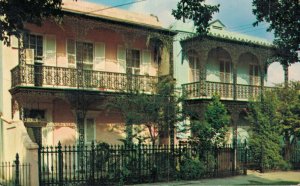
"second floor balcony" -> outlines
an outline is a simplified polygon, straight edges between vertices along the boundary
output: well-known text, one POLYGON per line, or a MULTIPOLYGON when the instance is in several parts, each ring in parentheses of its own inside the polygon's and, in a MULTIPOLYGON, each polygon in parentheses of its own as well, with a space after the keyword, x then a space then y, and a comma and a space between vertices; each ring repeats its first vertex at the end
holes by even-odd
MULTIPOLYGON (((257 98, 261 93, 262 92, 262 88, 261 86, 251 85, 237 84, 235 85, 231 83, 223 83, 217 82, 206 81, 202 82, 196 82, 185 84, 182 85, 183 93, 186 97, 187 100, 204 99, 209 99, 214 95, 219 95, 221 99, 222 100, 226 100, 247 101, 257 98)), ((264 87, 264 90, 271 90, 274 88, 268 87, 264 87)))
POLYGON ((104 71, 86 70, 71 68, 60 67, 39 65, 31 65, 27 64, 25 65, 19 65, 11 70, 12 84, 12 88, 23 87, 51 88, 71 89, 92 90, 106 92, 119 92, 138 91, 142 92, 151 93, 155 92, 155 85, 158 80, 158 76, 139 75, 122 73, 108 72, 104 71))

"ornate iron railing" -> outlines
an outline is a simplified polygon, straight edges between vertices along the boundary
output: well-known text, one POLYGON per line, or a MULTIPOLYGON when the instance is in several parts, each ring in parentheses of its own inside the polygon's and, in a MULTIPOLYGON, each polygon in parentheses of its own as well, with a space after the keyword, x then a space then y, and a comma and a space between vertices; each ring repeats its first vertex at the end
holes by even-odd
MULTIPOLYGON (((248 100, 254 98, 255 98, 260 95, 261 91, 261 86, 250 85, 236 84, 235 89, 234 88, 234 84, 230 83, 225 83, 215 82, 206 81, 202 82, 196 82, 185 84, 182 85, 183 92, 187 99, 193 99, 210 98, 214 95, 216 94, 220 96, 224 101, 224 99, 233 100, 235 95, 236 96, 236 100, 248 100)), ((273 88, 269 87, 265 87, 264 86, 265 90, 269 90, 273 88)))
POLYGON ((88 89, 104 91, 124 91, 131 90, 149 92, 155 92, 155 84, 158 80, 158 77, 145 75, 136 75, 121 73, 99 71, 89 70, 83 70, 72 68, 57 67, 40 65, 27 65, 23 66, 19 65, 11 70, 12 80, 12 88, 18 86, 28 86, 45 87, 68 88, 73 88, 88 89))

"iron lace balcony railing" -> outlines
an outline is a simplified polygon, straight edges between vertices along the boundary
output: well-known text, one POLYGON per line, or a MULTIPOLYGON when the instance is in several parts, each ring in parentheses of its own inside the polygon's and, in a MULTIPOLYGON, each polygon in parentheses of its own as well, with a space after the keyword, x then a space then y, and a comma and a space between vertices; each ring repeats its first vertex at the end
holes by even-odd
MULTIPOLYGON (((186 99, 201 99, 210 98, 214 95, 216 94, 220 96, 222 100, 233 100, 234 98, 234 84, 230 83, 226 83, 214 82, 206 81, 204 82, 196 82, 185 84, 182 85, 183 93, 186 97, 186 99)), ((246 101, 256 97, 260 95, 261 91, 261 86, 250 85, 236 84, 235 94, 237 100, 246 101)), ((265 90, 269 90, 273 88, 269 87, 265 87, 264 86, 265 90)))
POLYGON ((121 73, 110 72, 89 70, 82 70, 74 68, 55 67, 51 66, 37 65, 28 65, 28 64, 24 66, 19 65, 11 70, 12 80, 12 88, 19 86, 30 86, 43 87, 66 88, 75 88, 92 90, 109 91, 117 92, 118 91, 125 91, 130 90, 146 92, 155 92, 155 85, 158 81, 158 77, 154 76, 144 75, 137 75, 121 73))

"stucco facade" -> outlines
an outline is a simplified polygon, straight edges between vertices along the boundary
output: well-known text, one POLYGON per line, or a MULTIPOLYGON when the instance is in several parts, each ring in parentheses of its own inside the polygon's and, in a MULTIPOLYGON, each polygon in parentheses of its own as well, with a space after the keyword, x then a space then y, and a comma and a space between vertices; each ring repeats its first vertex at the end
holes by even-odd
MULTIPOLYGON (((185 104, 190 108, 198 113, 199 118, 191 118, 203 120, 206 106, 209 102, 211 97, 215 94, 219 95, 222 101, 226 106, 232 122, 230 131, 236 130, 241 132, 236 132, 239 141, 241 141, 247 133, 249 126, 245 118, 247 115, 247 105, 249 100, 257 98, 261 92, 270 88, 265 87, 267 68, 270 63, 269 59, 274 55, 274 48, 272 44, 263 39, 228 31, 225 26, 221 21, 217 20, 211 23, 208 35, 203 37, 196 35, 193 23, 183 23, 179 21, 172 25, 172 29, 178 32, 175 38, 173 50, 174 56, 174 76, 177 81, 177 86, 186 97, 185 104)), ((233 142, 230 139, 229 143, 233 142)))
MULTIPOLYGON (((112 144, 123 144, 120 140, 125 138, 124 130, 125 126, 124 119, 120 112, 106 108, 107 103, 112 98, 132 89, 151 94, 155 93, 153 87, 160 77, 166 75, 172 75, 172 66, 170 60, 170 47, 160 38, 167 38, 171 41, 175 33, 163 28, 155 17, 136 14, 121 10, 110 10, 98 13, 93 11, 99 9, 103 6, 81 1, 66 1, 63 7, 64 15, 62 23, 57 23, 53 20, 46 20, 41 27, 27 23, 26 30, 20 39, 11 38, 11 46, 0 45, 0 89, 1 93, 0 102, 0 110, 6 120, 11 121, 11 124, 2 122, 0 131, 1 139, 0 147, 6 150, 0 157, 7 160, 15 157, 15 153, 21 151, 20 147, 25 149, 21 156, 25 158, 28 149, 22 136, 26 136, 26 144, 55 145, 59 142, 63 145, 90 144, 92 140, 112 144), (86 11, 93 12, 86 15, 86 11)), ((149 135, 146 129, 140 134, 144 136, 149 135)))

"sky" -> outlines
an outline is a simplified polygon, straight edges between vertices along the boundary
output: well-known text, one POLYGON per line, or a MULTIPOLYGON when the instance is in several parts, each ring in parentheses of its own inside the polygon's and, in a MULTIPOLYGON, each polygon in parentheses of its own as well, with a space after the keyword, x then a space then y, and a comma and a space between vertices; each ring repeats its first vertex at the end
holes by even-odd
MULTIPOLYGON (((255 17, 252 13, 252 0, 206 0, 206 3, 214 5, 220 4, 219 12, 213 15, 213 20, 217 19, 221 20, 226 27, 231 31, 237 32, 258 37, 263 38, 271 42, 273 41, 274 37, 272 33, 266 31, 267 26, 268 28, 268 23, 260 23, 256 28, 251 25, 256 21, 255 17)), ((146 14, 153 14, 157 16, 164 27, 167 27, 175 21, 175 20, 171 14, 172 9, 176 8, 177 3, 179 0, 88 0, 88 1, 101 4, 108 6, 116 6, 133 2, 137 1, 137 3, 134 3, 124 6, 117 7, 135 12, 146 14)), ((273 63, 268 70, 269 76, 267 85, 272 85, 275 83, 279 83, 283 82, 283 72, 282 67, 277 63, 273 63)), ((297 64, 290 67, 290 79, 296 80, 300 80, 300 64, 297 64)))

